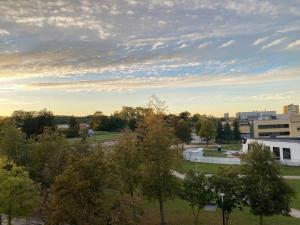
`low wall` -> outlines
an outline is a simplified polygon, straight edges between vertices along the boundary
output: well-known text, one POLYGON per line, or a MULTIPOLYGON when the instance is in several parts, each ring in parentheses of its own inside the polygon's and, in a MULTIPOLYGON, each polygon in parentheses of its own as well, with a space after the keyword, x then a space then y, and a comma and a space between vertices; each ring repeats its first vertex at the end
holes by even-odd
POLYGON ((238 158, 231 158, 215 157, 195 157, 197 158, 192 158, 188 161, 197 162, 205 163, 220 164, 226 164, 237 165, 241 164, 241 160, 238 158))

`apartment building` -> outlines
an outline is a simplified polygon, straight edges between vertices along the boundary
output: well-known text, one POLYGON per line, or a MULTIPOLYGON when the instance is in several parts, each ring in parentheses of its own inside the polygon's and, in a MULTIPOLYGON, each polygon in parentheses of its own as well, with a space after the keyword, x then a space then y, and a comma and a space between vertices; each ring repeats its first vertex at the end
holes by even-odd
POLYGON ((291 115, 288 119, 284 119, 264 120, 256 120, 252 121, 251 128, 252 134, 251 132, 251 137, 258 138, 264 138, 285 137, 300 137, 300 115, 291 115))
POLYGON ((289 104, 291 105, 287 105, 283 107, 284 114, 292 115, 296 115, 299 114, 299 105, 289 104))

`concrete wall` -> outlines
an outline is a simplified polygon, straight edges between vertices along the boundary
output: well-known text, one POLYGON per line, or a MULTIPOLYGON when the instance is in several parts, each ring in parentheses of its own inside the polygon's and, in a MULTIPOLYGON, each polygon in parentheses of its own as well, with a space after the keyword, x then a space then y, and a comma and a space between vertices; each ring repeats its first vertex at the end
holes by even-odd
POLYGON ((252 139, 248 139, 246 143, 244 144, 243 145, 243 152, 246 153, 248 152, 248 144, 250 144, 254 142, 257 142, 266 146, 270 147, 270 150, 273 151, 273 147, 277 147, 280 148, 280 163, 286 165, 300 166, 300 141, 298 142, 288 142, 284 141, 280 142, 279 140, 271 141, 273 140, 264 140, 252 139), (290 148, 291 154, 291 158, 290 160, 284 159, 283 158, 283 148, 290 148))

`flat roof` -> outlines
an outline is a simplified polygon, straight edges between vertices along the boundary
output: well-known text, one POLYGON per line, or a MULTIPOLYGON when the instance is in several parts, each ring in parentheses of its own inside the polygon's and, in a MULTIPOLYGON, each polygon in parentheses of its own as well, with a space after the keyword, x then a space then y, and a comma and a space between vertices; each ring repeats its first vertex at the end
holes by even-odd
POLYGON ((300 143, 300 137, 289 137, 285 138, 281 137, 282 138, 248 138, 251 140, 258 140, 265 141, 280 142, 295 143, 300 143))

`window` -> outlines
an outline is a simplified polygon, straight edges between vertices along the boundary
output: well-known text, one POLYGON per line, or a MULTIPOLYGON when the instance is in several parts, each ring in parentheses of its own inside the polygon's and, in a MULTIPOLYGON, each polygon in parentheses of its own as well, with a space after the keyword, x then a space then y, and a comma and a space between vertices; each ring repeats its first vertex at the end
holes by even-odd
POLYGON ((290 132, 260 132, 258 133, 259 137, 269 137, 284 136, 289 136, 290 134, 290 132))
POLYGON ((273 151, 274 157, 276 160, 280 160, 280 148, 278 147, 273 147, 273 151))
POLYGON ((298 126, 297 131, 300 131, 300 127, 299 128, 298 126))
POLYGON ((290 148, 283 148, 283 159, 285 159, 290 160, 291 158, 291 153, 290 148))
POLYGON ((270 124, 268 125, 258 125, 258 129, 265 129, 280 128, 289 128, 289 124, 270 124))

